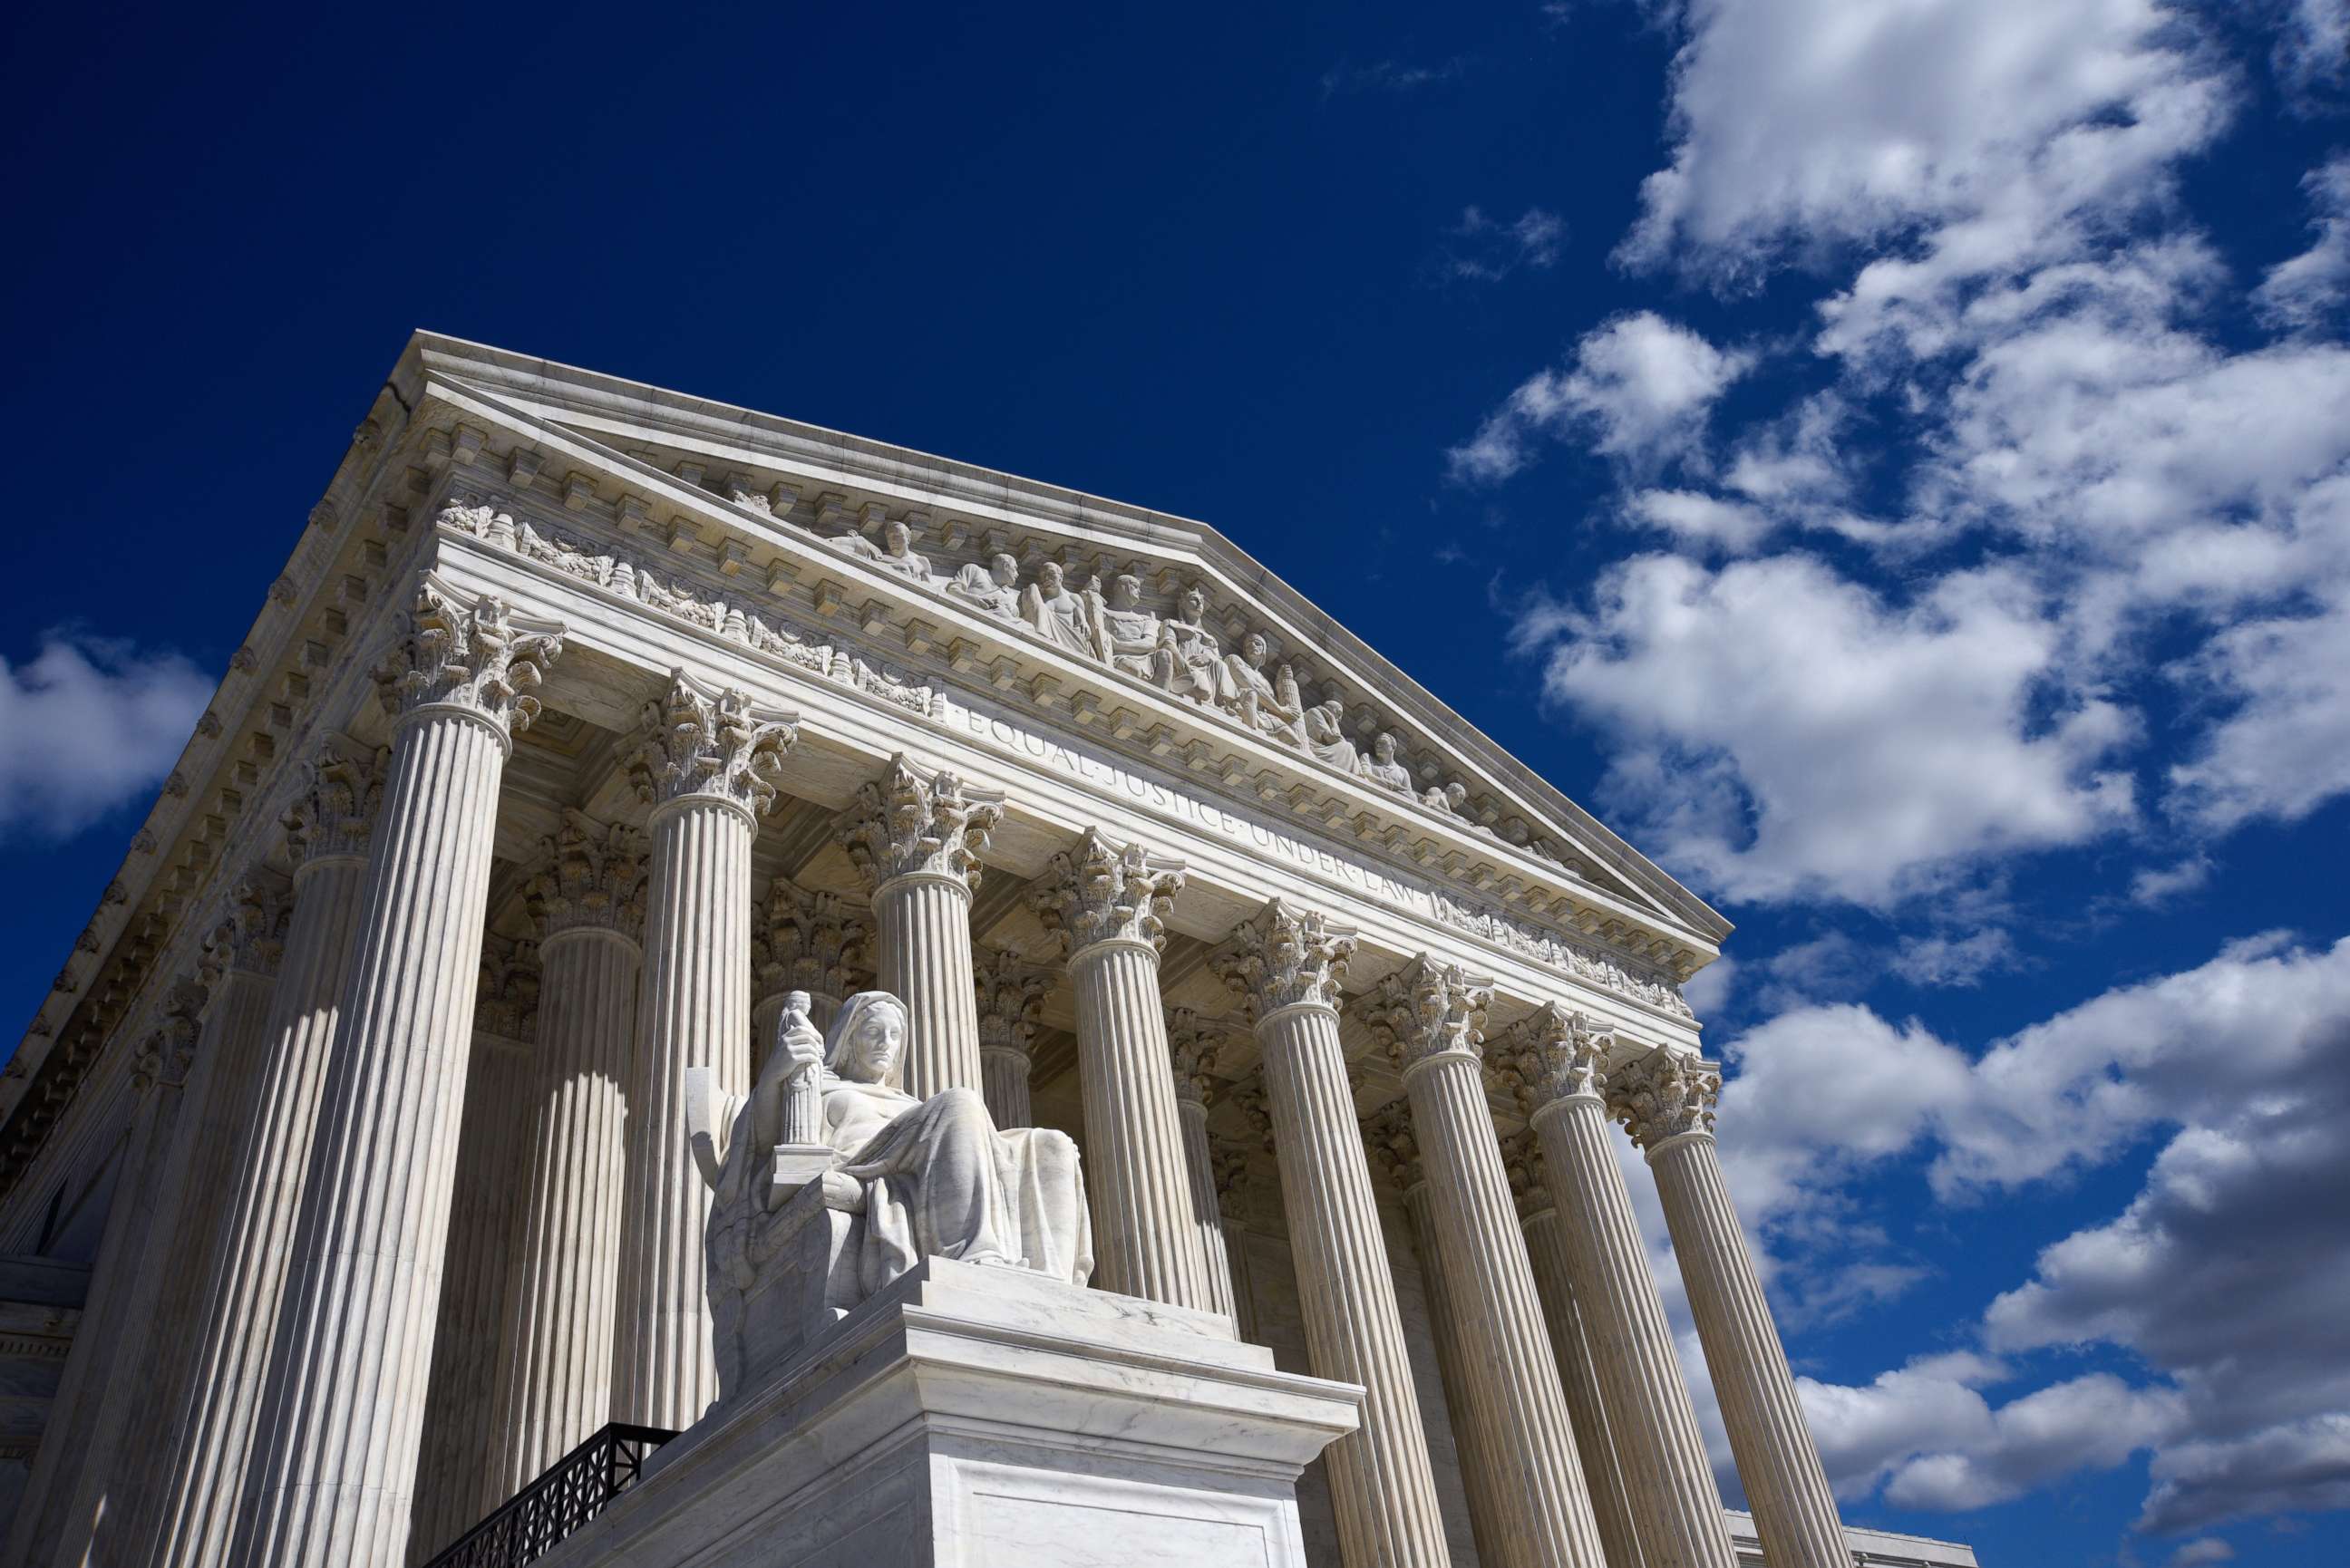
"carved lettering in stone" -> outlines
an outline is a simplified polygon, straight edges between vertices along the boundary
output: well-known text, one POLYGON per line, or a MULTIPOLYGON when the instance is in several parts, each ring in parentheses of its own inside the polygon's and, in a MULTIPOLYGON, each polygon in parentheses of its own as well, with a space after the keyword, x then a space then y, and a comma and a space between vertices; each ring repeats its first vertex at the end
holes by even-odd
POLYGON ((1155 858, 1133 843, 1118 848, 1089 827, 1073 850, 1054 855, 1033 904, 1046 929, 1057 932, 1072 953, 1109 940, 1145 941, 1159 949, 1165 945, 1164 919, 1183 883, 1184 870, 1180 863, 1155 858))
POLYGON ((567 811, 556 836, 541 839, 542 864, 525 888, 527 907, 543 941, 563 932, 586 929, 608 930, 633 940, 640 940, 645 909, 647 845, 642 832, 626 825, 605 826, 577 811, 567 811))
POLYGON ((1478 1060, 1482 1042, 1482 1023, 1493 993, 1489 980, 1470 977, 1458 964, 1439 964, 1424 953, 1399 971, 1383 977, 1375 994, 1362 1004, 1374 1033, 1385 1045, 1394 1064, 1403 1070, 1450 1054, 1478 1060))
POLYGON ((468 604, 429 576, 418 587, 406 630, 375 670, 379 694, 387 711, 400 716, 428 706, 454 706, 481 715, 509 733, 525 730, 538 713, 538 701, 529 693, 542 682, 545 669, 560 655, 564 628, 557 622, 517 616, 501 597, 487 595, 468 604))
POLYGON ((896 877, 919 873, 961 877, 975 892, 981 873, 979 856, 1001 817, 1001 793, 970 788, 951 771, 941 771, 925 779, 904 753, 898 753, 882 779, 861 785, 841 825, 838 840, 869 886, 876 888, 896 877))
POLYGON ((1338 1008, 1344 974, 1357 944, 1353 931, 1332 923, 1317 910, 1297 910, 1276 898, 1237 929, 1231 941, 1210 959, 1212 969, 1243 1001, 1253 1020, 1287 1006, 1307 1004, 1338 1008))
POLYGON ((1651 1150, 1669 1139, 1690 1134, 1711 1135, 1721 1081, 1719 1065, 1659 1047, 1615 1069, 1607 1077, 1607 1099, 1612 1115, 1623 1121, 1633 1140, 1645 1150, 1651 1150))
POLYGON ((771 808, 775 799, 783 753, 796 741, 797 715, 755 709, 747 694, 737 689, 712 689, 678 669, 663 699, 645 705, 639 743, 629 763, 629 778, 640 799, 659 806, 693 795, 722 799, 760 817, 771 808))

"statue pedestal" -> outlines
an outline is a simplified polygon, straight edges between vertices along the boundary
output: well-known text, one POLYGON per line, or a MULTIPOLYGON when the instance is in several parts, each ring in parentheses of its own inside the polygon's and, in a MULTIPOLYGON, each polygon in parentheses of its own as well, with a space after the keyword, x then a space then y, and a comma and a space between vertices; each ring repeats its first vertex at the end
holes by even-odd
POLYGON ((1360 1388, 1276 1372, 1269 1351, 1237 1342, 1223 1317, 1078 1288, 1032 1272, 931 1259, 811 1338, 798 1355, 712 1407, 702 1421, 655 1454, 642 1480, 540 1562, 546 1568, 660 1568, 691 1562, 697 1568, 1304 1568, 1294 1490, 1298 1469, 1359 1423, 1360 1388))

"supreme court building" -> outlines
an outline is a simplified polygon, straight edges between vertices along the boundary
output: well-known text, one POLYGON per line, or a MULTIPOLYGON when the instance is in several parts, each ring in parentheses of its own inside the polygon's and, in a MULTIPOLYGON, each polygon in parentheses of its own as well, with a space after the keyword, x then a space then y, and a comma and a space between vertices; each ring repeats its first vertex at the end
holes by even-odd
POLYGON ((423 1563, 614 1422, 666 1434, 693 1427, 717 1395, 690 1081, 744 1096, 789 992, 808 992, 818 1023, 868 987, 906 1000, 905 1091, 978 1090, 997 1126, 1064 1130, 1081 1148, 1097 1290, 1222 1316, 1288 1370, 1360 1387, 1359 1421, 1295 1482, 1306 1557, 1332 1568, 1971 1565, 1966 1547, 1843 1527, 1714 1148, 1717 1072, 1681 991, 1731 929, 1718 914, 1207 524, 433 334, 418 334, 383 383, 178 763, 0 1081, 0 1509, 9 1510, 1 1566, 423 1563), (1628 1137, 1663 1208, 1750 1515, 1724 1511, 1617 1156, 1628 1137))

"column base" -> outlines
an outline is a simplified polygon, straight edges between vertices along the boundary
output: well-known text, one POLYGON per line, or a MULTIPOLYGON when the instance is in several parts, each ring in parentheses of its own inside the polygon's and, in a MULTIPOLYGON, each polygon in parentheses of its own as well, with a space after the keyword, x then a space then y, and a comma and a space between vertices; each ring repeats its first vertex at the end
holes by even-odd
POLYGON ((1242 1563, 1305 1568, 1294 1489, 1301 1468, 1359 1423, 1360 1388, 1274 1371, 1270 1351, 1237 1342, 1222 1316, 1080 1288, 1030 1272, 931 1258, 808 1342, 804 1352, 713 1407, 702 1421, 653 1456, 643 1480, 543 1560, 543 1568, 654 1568, 690 1562, 701 1568, 848 1564, 860 1568, 1190 1568, 1242 1563))

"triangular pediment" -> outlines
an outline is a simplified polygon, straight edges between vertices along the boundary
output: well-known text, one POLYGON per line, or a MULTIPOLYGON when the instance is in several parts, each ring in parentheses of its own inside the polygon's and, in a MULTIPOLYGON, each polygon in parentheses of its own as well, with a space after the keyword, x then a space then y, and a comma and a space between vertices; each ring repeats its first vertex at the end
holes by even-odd
POLYGON ((866 440, 452 339, 420 335, 410 348, 425 400, 442 406, 461 456, 505 452, 510 479, 551 464, 581 536, 566 543, 562 511, 531 530, 543 548, 652 562, 655 596, 710 585, 786 639, 814 635, 864 645, 877 663, 943 665, 978 689, 1027 701, 1052 721, 1185 764, 1213 787, 1290 809, 1546 923, 1576 929, 1678 975, 1703 963, 1730 927, 1714 911, 1211 526, 866 440))

